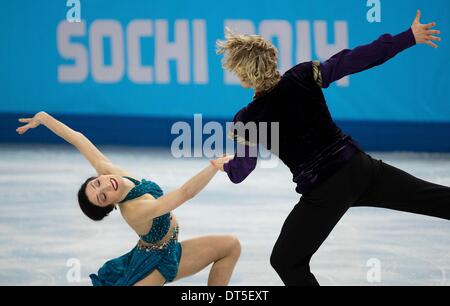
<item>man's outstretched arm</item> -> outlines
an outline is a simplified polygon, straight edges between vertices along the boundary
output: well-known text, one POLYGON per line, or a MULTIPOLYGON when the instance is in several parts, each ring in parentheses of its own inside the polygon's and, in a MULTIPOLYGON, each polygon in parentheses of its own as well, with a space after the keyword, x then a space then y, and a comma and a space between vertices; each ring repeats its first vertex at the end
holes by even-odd
POLYGON ((314 76, 317 82, 322 88, 326 88, 333 82, 340 79, 345 76, 360 72, 382 64, 395 56, 402 51, 419 43, 427 44, 437 49, 437 45, 432 41, 441 41, 440 37, 434 36, 441 33, 440 31, 430 29, 436 26, 435 22, 424 24, 419 23, 421 14, 419 10, 411 27, 406 31, 394 36, 387 34, 382 35, 376 40, 369 44, 357 47, 352 50, 344 50, 336 54, 326 61, 319 64, 315 62, 315 71, 314 76))

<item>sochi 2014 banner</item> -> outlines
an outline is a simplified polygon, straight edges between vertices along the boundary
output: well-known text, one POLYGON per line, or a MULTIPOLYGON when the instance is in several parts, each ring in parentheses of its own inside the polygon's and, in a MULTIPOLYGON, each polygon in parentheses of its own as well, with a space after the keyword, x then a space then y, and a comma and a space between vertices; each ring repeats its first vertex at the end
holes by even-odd
POLYGON ((145 116, 161 118, 188 118, 199 112, 205 118, 231 119, 235 112, 251 100, 252 92, 241 88, 237 79, 221 69, 221 57, 215 54, 215 41, 224 37, 224 28, 228 27, 238 32, 259 34, 271 40, 279 48, 279 69, 285 71, 297 63, 310 60, 325 60, 340 50, 368 43, 385 33, 397 34, 409 28, 415 16, 416 9, 421 8, 423 22, 436 21, 444 39, 438 50, 422 45, 407 50, 382 66, 342 79, 324 91, 331 111, 337 120, 367 122, 448 123, 450 119, 449 53, 450 8, 447 0, 422 1, 418 0, 354 0, 334 1, 330 0, 228 1, 195 0, 191 1, 136 0, 130 1, 106 0, 67 0, 16 1, 9 0, 1 2, 0 19, 1 30, 0 67, 0 114, 32 113, 42 110, 55 114, 126 116, 145 116))

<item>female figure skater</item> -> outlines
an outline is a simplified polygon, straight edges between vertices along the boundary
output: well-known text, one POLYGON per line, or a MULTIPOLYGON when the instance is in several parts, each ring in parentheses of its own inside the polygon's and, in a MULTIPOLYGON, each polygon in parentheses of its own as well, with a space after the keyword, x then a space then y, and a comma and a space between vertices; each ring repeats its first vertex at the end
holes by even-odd
POLYGON ((240 254, 240 245, 238 240, 231 236, 205 236, 178 243, 178 223, 171 212, 182 204, 191 199, 203 189, 218 171, 211 164, 197 174, 176 190, 164 195, 162 190, 156 183, 143 179, 141 181, 114 164, 104 155, 82 134, 70 128, 44 112, 39 112, 32 118, 18 119, 26 125, 17 128, 17 132, 22 135, 29 129, 43 125, 78 149, 96 170, 97 176, 89 178, 83 183, 78 193, 78 198, 81 209, 90 218, 97 221, 103 219, 117 206, 128 225, 141 237, 136 246, 127 254, 107 262, 101 267, 97 274, 90 275, 93 285, 162 285, 197 273, 212 263, 207 285, 227 285, 240 254))
MULTIPOLYGON (((372 157, 364 152, 350 136, 343 134, 333 121, 326 104, 322 89, 343 77, 382 64, 400 52, 419 43, 437 47, 433 41, 440 41, 439 31, 431 29, 436 23, 421 24, 419 10, 411 28, 397 36, 386 34, 370 44, 358 47, 352 50, 344 50, 322 63, 315 61, 298 64, 281 76, 277 70, 277 50, 270 42, 259 36, 228 33, 225 41, 218 41, 218 54, 224 54, 223 66, 238 76, 244 88, 252 88, 255 92, 253 101, 238 112, 233 121, 245 124, 252 122, 279 122, 279 148, 271 148, 272 141, 257 140, 281 159, 290 169, 297 184, 296 191, 303 196, 286 219, 270 258, 271 264, 286 285, 319 285, 316 279, 310 271, 310 260, 337 223, 350 207, 361 206, 381 207, 442 218, 450 219, 450 188, 424 181, 372 157)), ((235 128, 232 132, 238 143, 238 152, 246 152, 245 156, 235 155, 233 159, 226 157, 213 161, 219 169, 226 172, 232 182, 240 183, 254 170, 257 160, 256 154, 250 155, 250 148, 255 147, 245 132, 235 128)))

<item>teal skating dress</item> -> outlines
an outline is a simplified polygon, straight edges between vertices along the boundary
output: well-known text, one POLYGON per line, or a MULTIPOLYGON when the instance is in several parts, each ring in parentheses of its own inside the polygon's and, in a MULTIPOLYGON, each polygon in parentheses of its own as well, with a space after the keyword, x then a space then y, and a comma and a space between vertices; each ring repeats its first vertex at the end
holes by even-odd
MULTIPOLYGON (((173 229, 173 234, 170 240, 162 244, 158 244, 166 235, 170 229, 171 215, 168 213, 154 219, 152 226, 148 234, 139 237, 140 239, 153 245, 147 246, 139 242, 131 251, 117 258, 107 261, 99 270, 97 274, 91 274, 90 277, 94 286, 126 286, 133 285, 147 276, 156 269, 163 275, 167 282, 173 281, 177 274, 182 251, 181 245, 178 241, 178 227, 173 229)), ((155 183, 144 179, 140 182, 130 177, 125 177, 133 182, 135 186, 127 195, 121 203, 141 196, 147 193, 158 199, 163 194, 162 189, 155 183)))

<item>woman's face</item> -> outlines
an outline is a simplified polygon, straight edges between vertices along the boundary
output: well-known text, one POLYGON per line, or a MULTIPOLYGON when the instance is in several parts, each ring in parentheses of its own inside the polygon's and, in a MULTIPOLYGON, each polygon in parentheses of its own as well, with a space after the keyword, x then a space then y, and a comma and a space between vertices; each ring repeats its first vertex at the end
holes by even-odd
POLYGON ((121 176, 115 175, 102 175, 94 179, 89 182, 86 187, 86 194, 90 202, 97 206, 101 207, 105 207, 112 204, 118 203, 122 198, 126 187, 121 176))

